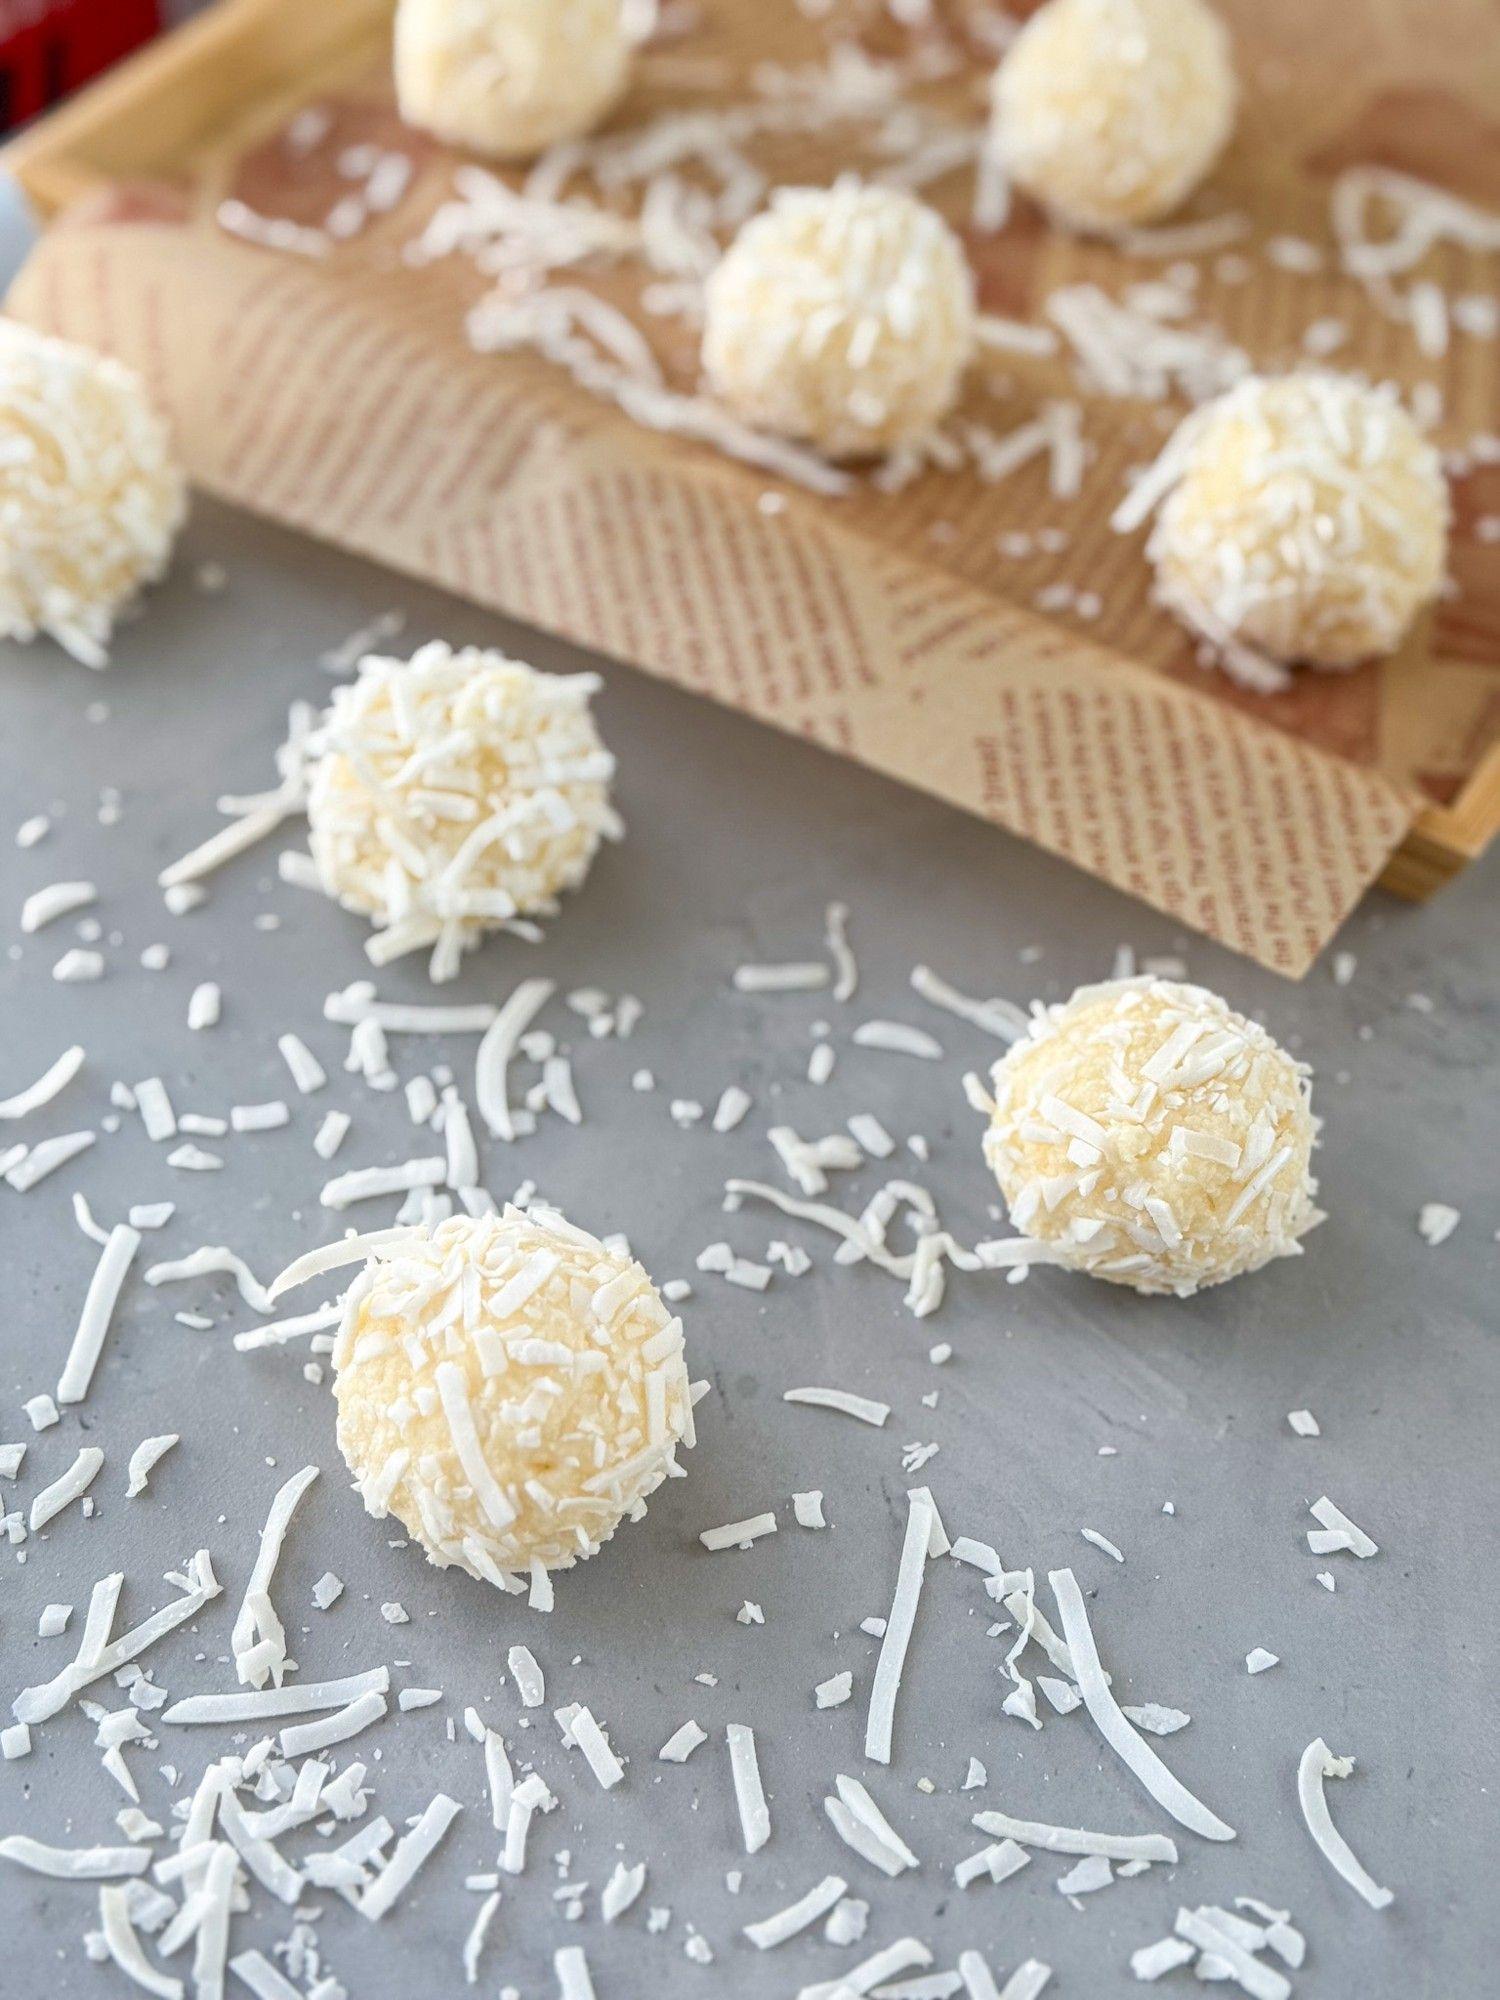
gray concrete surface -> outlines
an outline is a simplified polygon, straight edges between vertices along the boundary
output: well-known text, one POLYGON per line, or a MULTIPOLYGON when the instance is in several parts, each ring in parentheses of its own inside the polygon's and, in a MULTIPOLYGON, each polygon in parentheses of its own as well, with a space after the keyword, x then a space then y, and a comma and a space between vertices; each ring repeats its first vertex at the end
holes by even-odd
MULTIPOLYGON (((716 1236, 755 1256, 777 1235, 808 1243, 818 1269, 756 1297, 704 1276, 685 1310, 693 1368, 713 1382, 687 1473, 595 1562, 562 1581, 550 1620, 423 1562, 363 1515, 337 1460, 330 1394, 303 1381, 298 1353, 235 1356, 229 1335, 254 1320, 222 1280, 125 1295, 90 1400, 35 1438, 18 1405, 54 1383, 96 1255, 69 1213, 75 1187, 106 1223, 142 1199, 182 1204, 148 1255, 232 1242, 263 1275, 328 1233, 310 1135, 331 1104, 354 1112, 341 1166, 404 1158, 414 1147, 402 1104, 341 1075, 344 1036, 320 1022, 323 995, 364 972, 360 924, 274 878, 274 843, 225 872, 202 911, 165 917, 154 872, 213 827, 216 794, 263 785, 289 700, 327 692, 318 655, 376 613, 401 608, 408 635, 503 643, 550 667, 578 657, 490 616, 204 503, 173 575, 95 678, 43 646, 0 657, 1 1096, 77 1039, 90 1068, 35 1133, 99 1123, 110 1079, 161 1074, 182 1110, 290 1094, 274 1037, 297 1026, 333 1076, 283 1132, 226 1142, 222 1174, 174 1173, 133 1122, 27 1196, 1 1189, 0 1440, 28 1439, 19 1505, 93 1439, 107 1452, 93 1520, 74 1509, 0 1565, 0 1689, 5 1700, 71 1658, 91 1581, 121 1567, 128 1619, 163 1599, 162 1571, 211 1547, 226 1595, 147 1662, 173 1695, 231 1685, 228 1634, 270 1495, 291 1468, 321 1465, 275 1586, 304 1677, 398 1661, 397 1682, 442 1687, 441 1705, 387 1720, 360 1743, 380 1810, 398 1824, 444 1787, 466 1810, 403 1906, 378 1929, 321 1895, 324 1960, 356 2000, 462 1993, 459 1946, 477 1902, 463 1878, 494 1863, 478 1750, 445 1730, 472 1701, 559 1792, 525 1878, 507 1886, 476 1990, 548 2000, 556 1948, 584 1944, 601 2000, 773 2000, 911 1931, 946 1965, 977 1946, 1000 1976, 1029 1954, 1053 1964, 1059 2000, 1133 1993, 1128 1954, 1169 1929, 1177 1906, 1253 1894, 1291 1909, 1311 1941, 1296 1993, 1319 2000, 1464 2000, 1488 1990, 1496 1955, 1493 1514, 1497 1399, 1495 1096, 1500 1070, 1495 858, 1426 910, 1372 898, 1342 940, 1359 964, 1347 989, 1320 967, 1300 989, 1258 972, 1043 856, 909 792, 614 666, 601 705, 630 831, 538 949, 498 941, 469 963, 458 994, 497 998, 525 971, 640 995, 647 1014, 628 1045, 571 1034, 587 1120, 484 1155, 497 1194, 528 1177, 589 1226, 623 1229, 656 1275, 683 1275, 716 1236), (920 960, 971 992, 1055 996, 1106 969, 1123 939, 1145 954, 1174 952, 1316 1064, 1327 1223, 1301 1260, 1187 1304, 1142 1300, 1062 1276, 956 1279, 942 1315, 918 1326, 878 1274, 832 1267, 825 1238, 758 1213, 720 1214, 722 1179, 774 1168, 763 1130, 779 1116, 814 1133, 863 1108, 931 1142, 931 1165, 905 1160, 967 1241, 994 1228, 961 1073, 995 1053, 980 1034, 926 1010, 905 985, 920 960), (1079 1713, 1032 1731, 1000 1714, 1002 1655, 974 1572, 933 1566, 885 1773, 860 1755, 874 1646, 858 1622, 888 1609, 905 1509, 904 1446, 939 1444, 924 1470, 950 1530, 997 1543, 1009 1562, 1077 1569, 1105 1658, 1128 1698, 1179 1704, 1194 1717, 1163 1754, 1241 1833, 1230 1847, 1181 1836, 1182 1862, 1071 1906, 1043 1855, 1009 1884, 954 1890, 952 1863, 981 1843, 968 1816, 983 1806, 1125 1832, 1168 1826, 1079 1713), (828 899, 847 900, 865 980, 855 1003, 730 995, 737 961, 815 954, 828 899), (1299 1822, 1296 1758, 1318 1733, 1359 1765, 1331 1799, 1338 1824, 1397 1901, 1377 1916, 1327 1871, 1299 1822), (95 987, 52 983, 72 922, 21 941, 15 913, 30 889, 76 876, 97 881, 109 974, 95 987), (762 1957, 737 1932, 832 1869, 873 1906, 865 1945, 841 1951, 815 1933, 762 1957), (527 1729, 504 1656, 521 1639, 548 1669, 548 1704, 588 1701, 630 1766, 605 1797, 541 1710, 527 1729), (864 1777, 924 1865, 891 1884, 838 1844, 820 1809, 836 1771, 864 1777), (741 1854, 722 1728, 756 1728, 774 1828, 760 1856, 741 1854), (874 1014, 922 1021, 947 1045, 941 1065, 853 1050, 850 1026, 874 1014), (1382 1545, 1374 1561, 1309 1556, 1307 1503, 1328 1492, 1382 1545), (895 1405, 883 1432, 780 1403, 787 1386, 833 1382, 895 1405), (737 1135, 677 1130, 669 1098, 713 1099, 733 1079, 757 1100, 737 1135), (704 1554, 698 1530, 773 1505, 782 1531, 749 1553, 704 1554), (596 1894, 618 1858, 650 1863, 643 1901, 606 1931, 596 1894), (132 1446, 162 1429, 184 1436, 141 1500, 122 1500, 132 1446), (832 1023, 840 1067, 822 1091, 802 1082, 812 1023, 832 1023), (224 986, 221 1028, 188 1036, 187 995, 205 977, 224 986), (655 1762, 656 1747, 689 1715, 712 1737, 682 1769, 655 1762), (1454 1239, 1431 1251, 1415 1230, 1423 1201, 1464 1210, 1454 1239), (590 1892, 579 1924, 554 1899, 563 1851, 590 1892), (824 1488, 829 1532, 796 1529, 789 1494, 824 1488), (855 1701, 818 1714, 812 1686, 849 1666, 855 1701), (18 853, 12 827, 38 810, 56 817, 43 844, 18 853), (34 1636, 49 1600, 78 1606, 68 1638, 34 1636), (348 1588, 326 1615, 309 1598, 328 1567, 348 1588), (1086 1525, 1122 1546, 1123 1569, 1079 1538, 1086 1525), (1308 1405, 1322 1439, 1293 1437, 1285 1413, 1308 1405), (194 586, 205 559, 229 573, 222 595, 194 586), (1251 1679, 1242 1659, 1260 1645, 1283 1664, 1251 1679), (712 1967, 684 1955, 690 1926, 711 1943, 712 1967), (989 1769, 983 1791, 959 1790, 971 1754, 989 1769), (173 948, 164 973, 137 963, 155 941, 173 948), (121 792, 118 824, 99 824, 103 788, 121 792), (734 1622, 744 1598, 764 1606, 763 1628, 734 1622), (175 1324, 180 1309, 210 1312, 212 1332, 175 1324)), ((55 2000, 130 1990, 83 1957, 93 1892, 0 1867, 0 1995, 55 2000)), ((0 1768, 0 1830, 77 1843, 110 1839, 122 1805, 76 1711, 40 1728, 32 1756, 0 1768)), ((146 1808, 161 1819, 229 1735, 162 1728, 159 1750, 131 1752, 146 1808)), ((290 1920, 262 1891, 234 1941, 270 1949, 290 1920)), ((474 1045, 398 1044, 402 1075, 449 1057, 466 1077, 474 1045)), ((383 991, 419 997, 425 979, 412 966, 381 976, 383 991)), ((836 1189, 854 1207, 887 1175, 874 1167, 836 1189)))

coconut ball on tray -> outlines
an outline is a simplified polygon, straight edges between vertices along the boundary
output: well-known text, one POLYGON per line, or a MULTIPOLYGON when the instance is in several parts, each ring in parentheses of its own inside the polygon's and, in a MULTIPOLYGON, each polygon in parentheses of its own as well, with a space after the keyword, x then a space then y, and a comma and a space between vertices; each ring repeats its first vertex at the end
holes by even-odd
POLYGON ((1438 453, 1403 408, 1394 390, 1330 371, 1306 370, 1279 377, 1250 377, 1186 420, 1160 460, 1156 488, 1169 487, 1148 546, 1161 600, 1220 651, 1228 670, 1274 687, 1274 662, 1301 662, 1327 669, 1344 669, 1396 650, 1418 613, 1440 593, 1446 573, 1450 499, 1438 453), (1256 654, 1273 662, 1272 674, 1257 673, 1256 654))
POLYGON ((905 191, 844 178, 831 188, 781 188, 766 210, 746 223, 707 283, 703 360, 710 387, 739 418, 760 429, 813 446, 832 458, 860 458, 916 442, 952 410, 977 344, 974 279, 957 236, 936 212, 905 191))
POLYGON ((610 113, 628 86, 633 53, 623 0, 400 0, 395 25, 395 76, 402 119, 449 142, 506 161, 529 161, 556 143, 586 136, 610 113))
POLYGON ((1048 0, 1017 35, 997 71, 993 100, 993 144, 1009 176, 1061 222, 1081 230, 1107 233, 1155 222, 1173 212, 1205 177, 1228 141, 1235 116, 1236 88, 1230 44, 1224 25, 1204 0, 1048 0))
POLYGON ((27 641, 45 632, 85 665, 103 667, 116 617, 143 586, 163 576, 188 503, 185 476, 174 456, 166 424, 152 407, 139 376, 113 359, 0 318, 0 635, 27 641))
POLYGON ((551 912, 559 895, 583 882, 602 838, 618 838, 623 830, 609 799, 614 765, 595 728, 589 704, 600 684, 596 675, 546 675, 499 653, 432 642, 406 662, 372 655, 361 661, 356 679, 338 690, 309 743, 308 813, 313 866, 323 891, 381 927, 368 952, 376 964, 434 944, 434 978, 452 977, 461 954, 488 930, 517 918, 551 912))
POLYGON ((370 1514, 396 1517, 439 1567, 456 1566, 507 1589, 518 1575, 567 1567, 596 1553, 625 1519, 639 1519, 651 1492, 678 1471, 675 1453, 695 1439, 682 1331, 641 1265, 550 1211, 507 1208, 502 1214, 417 1227, 380 1242, 346 1296, 334 1350, 338 1444, 370 1514))
POLYGON ((1299 1252, 1301 1239, 1320 1219, 1309 1162, 1319 1126, 1310 1109, 1310 1075, 1262 1029, 1205 988, 1161 979, 1135 978, 1082 987, 1066 1002, 1037 1010, 1029 1032, 995 1065, 984 1150, 1017 1229, 1037 1254, 1033 1257, 1144 1292, 1189 1295, 1299 1252))

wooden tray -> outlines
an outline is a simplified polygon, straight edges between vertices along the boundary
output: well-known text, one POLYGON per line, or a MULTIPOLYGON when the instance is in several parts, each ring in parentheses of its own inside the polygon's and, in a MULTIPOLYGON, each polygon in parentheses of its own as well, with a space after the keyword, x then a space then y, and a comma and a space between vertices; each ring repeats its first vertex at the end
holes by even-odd
MULTIPOLYGON (((122 179, 190 178, 205 151, 234 127, 267 125, 307 97, 311 81, 377 54, 388 33, 394 0, 219 0, 191 22, 137 54, 4 147, 0 156, 43 220, 122 179)), ((1498 739, 1486 752, 1451 805, 1425 804, 1380 879, 1385 887, 1407 900, 1424 901, 1481 855, 1500 828, 1500 746, 1498 739)))

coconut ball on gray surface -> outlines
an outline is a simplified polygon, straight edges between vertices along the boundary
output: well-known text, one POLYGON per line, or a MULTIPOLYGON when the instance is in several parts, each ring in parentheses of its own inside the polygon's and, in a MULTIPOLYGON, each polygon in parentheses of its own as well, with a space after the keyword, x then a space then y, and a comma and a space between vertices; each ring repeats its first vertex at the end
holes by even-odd
POLYGON ((902 190, 845 178, 831 188, 781 188, 766 210, 746 224, 708 281, 703 359, 710 387, 737 416, 760 429, 811 445, 833 458, 858 458, 916 442, 953 409, 976 347, 975 285, 960 242, 936 211, 902 190))
POLYGON ((682 1331, 641 1265, 550 1211, 507 1209, 497 1217, 459 1217, 380 1244, 347 1295, 334 1350, 339 1446, 369 1512, 397 1517, 439 1567, 456 1566, 504 1588, 518 1575, 569 1566, 596 1553, 625 1519, 638 1519, 658 1484, 679 1472, 675 1453, 695 1437, 682 1331))
POLYGON ((188 503, 185 476, 173 453, 169 433, 136 373, 112 359, 0 318, 0 635, 25 640, 48 634, 82 663, 104 667, 115 620, 143 586, 163 576, 188 503))
POLYGON ((583 882, 601 840, 623 832, 609 798, 614 765, 596 730, 589 705, 600 684, 595 675, 545 675, 498 652, 432 642, 407 661, 365 657, 353 682, 339 689, 309 742, 308 812, 313 863, 322 888, 347 908, 369 916, 381 930, 369 949, 376 963, 434 945, 434 978, 452 977, 463 950, 508 920, 552 912, 560 895, 583 882))
POLYGON ((560 141, 583 137, 607 117, 628 86, 633 53, 622 0, 400 0, 395 27, 395 74, 400 112, 406 121, 453 143, 501 160, 525 162, 560 141))
POLYGON ((1188 1295, 1299 1252, 1302 1237, 1320 1220, 1310 1162, 1319 1124, 1310 1109, 1310 1073, 1259 1027, 1202 986, 1141 977, 1079 988, 1065 1003, 1038 1009, 1030 1030, 995 1067, 985 1153, 1017 1230, 1046 1249, 1046 1260, 1144 1292, 1188 1295))

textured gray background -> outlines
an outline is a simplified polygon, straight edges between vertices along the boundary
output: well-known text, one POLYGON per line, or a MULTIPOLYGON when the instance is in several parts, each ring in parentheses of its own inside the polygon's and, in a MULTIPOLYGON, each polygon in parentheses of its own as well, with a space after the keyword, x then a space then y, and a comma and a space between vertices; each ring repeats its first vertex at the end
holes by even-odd
MULTIPOLYGON (((327 1394, 304 1383, 296 1354, 235 1356, 229 1334, 252 1320, 222 1281, 126 1295, 89 1402, 33 1439, 18 1404, 54 1382, 96 1254, 69 1217, 74 1186, 108 1223, 131 1202, 173 1196, 184 1210, 148 1256, 228 1240, 264 1274, 329 1232, 309 1137, 330 1103, 355 1112, 340 1166, 406 1157, 416 1147, 401 1105, 339 1075, 345 1037, 320 1022, 322 995, 364 972, 359 924, 273 879, 273 845, 229 870, 198 914, 166 918, 153 875, 214 825, 214 795, 263 784, 289 699, 327 691, 317 656, 375 613, 402 608, 409 634, 508 644, 547 667, 579 664, 566 649, 266 527, 200 504, 177 570, 97 679, 42 646, 0 659, 0 908, 59 877, 97 880, 111 972, 94 988, 52 984, 68 923, 12 949, 0 965, 0 1096, 81 1039, 90 1071, 27 1135, 98 1120, 109 1078, 162 1074, 181 1110, 289 1094, 274 1037, 297 1025, 334 1075, 285 1132, 227 1142, 224 1174, 176 1175, 133 1125, 25 1198, 1 1188, 0 1438, 28 1437, 22 1503, 92 1435, 107 1449, 94 1521, 73 1510, 0 1570, 2 1694, 52 1674, 77 1641, 35 1638, 37 1611, 122 1566, 129 1619, 162 1600, 161 1572, 208 1544, 226 1596, 148 1662, 174 1694, 229 1685, 228 1631, 268 1500, 285 1472, 313 1460, 325 1469, 291 1536, 276 1589, 305 1676, 400 1659, 447 1700, 367 1734, 379 1809, 398 1823, 443 1786, 467 1809, 405 1905, 377 1931, 329 1901, 323 1949, 356 2000, 461 1992, 466 1872, 493 1865, 478 1750, 443 1730, 473 1700, 561 1795, 493 1929, 479 1990, 553 1994, 552 1951, 585 1943, 602 2000, 787 1995, 911 1929, 950 1963, 978 1945, 1001 1974, 1029 1953, 1056 1966, 1059 2000, 1134 1992, 1127 1955, 1169 1928, 1176 1905, 1250 1893, 1290 1906, 1312 1943, 1297 1992, 1337 2000, 1458 2000, 1486 1989, 1495 1960, 1494 1557, 1497 987, 1494 860, 1424 911, 1373 897, 1343 939, 1360 963, 1347 990, 1321 968, 1296 989, 1200 942, 1061 865, 932 802, 616 667, 601 705, 630 830, 538 952, 501 941, 469 963, 459 993, 496 998, 526 971, 640 994, 648 1014, 631 1044, 575 1042, 588 1123, 485 1154, 497 1194, 528 1175, 586 1225, 623 1229, 659 1278, 689 1272, 697 1249, 723 1233, 753 1256, 777 1233, 809 1242, 820 1269, 759 1298, 703 1277, 686 1315, 693 1368, 713 1379, 688 1473, 597 1561, 562 1581, 550 1621, 392 1548, 345 1487, 327 1394), (761 1134, 775 1113, 814 1133, 863 1108, 933 1143, 929 1182, 961 1239, 989 1233, 986 1184, 958 1079, 995 1047, 905 991, 920 959, 972 992, 1055 996, 1106 970, 1120 940, 1188 962, 1317 1065, 1328 1223, 1303 1259, 1189 1304, 1151 1302, 1048 1272, 1015 1289, 957 1277, 943 1315, 919 1327, 876 1273, 831 1269, 825 1238, 717 1207, 725 1175, 773 1172, 761 1134), (940 1443, 925 1471, 951 1531, 997 1542, 1009 1563, 1074 1564, 1125 1697, 1183 1705, 1195 1718, 1164 1753, 1242 1835, 1223 1849, 1180 1835, 1183 1861, 1070 1908, 1045 1857, 1004 1887, 951 1888, 979 1806, 1127 1831, 1167 1825, 1078 1714, 1033 1734, 1000 1714, 999 1656, 974 1572, 931 1569, 886 1773, 864 1767, 859 1740, 875 1647, 857 1622, 888 1607, 905 1509, 901 1446, 940 1443), (815 954, 829 898, 848 900, 865 979, 858 1001, 734 998, 726 981, 738 960, 815 954), (1397 1903, 1374 1915, 1316 1857, 1294 1804, 1297 1754, 1318 1733, 1360 1766, 1331 1796, 1336 1819, 1397 1903), (626 1783, 605 1798, 544 1713, 528 1732, 502 1665, 515 1639, 536 1648, 556 1702, 587 1700, 631 1762, 626 1783), (851 1953, 810 1937, 760 1957, 736 1933, 833 1869, 875 1905, 867 1943, 851 1953), (864 1775, 925 1866, 890 1885, 835 1841, 819 1805, 837 1770, 864 1775), (646 1897, 617 1927, 566 1924, 552 1901, 561 1849, 596 1895, 618 1855, 651 1862, 646 1897), (773 1812, 771 1845, 743 1859, 721 1736, 725 1721, 755 1725, 773 1812), (1381 1542, 1378 1560, 1335 1558, 1336 1596, 1316 1587, 1305 1505, 1326 1490, 1381 1542), (847 1049, 848 1027, 874 1013, 923 1021, 949 1049, 941 1067, 847 1049), (780 1405, 784 1387, 831 1381, 893 1402, 885 1432, 780 1405), (713 1098, 733 1078, 756 1094, 753 1118, 731 1139, 672 1126, 669 1097, 713 1098), (703 1554, 699 1529, 779 1504, 783 1531, 748 1554, 703 1554), (185 1438, 139 1502, 121 1500, 129 1449, 164 1428, 185 1438), (813 1020, 834 1022, 841 1067, 822 1093, 800 1081, 813 1020), (714 1734, 684 1769, 656 1764, 656 1747, 689 1714, 714 1734), (224 1025, 189 1037, 186 997, 207 976, 224 984, 224 1025), (1431 1252, 1414 1227, 1426 1199, 1465 1209, 1457 1237, 1431 1252), (793 1528, 786 1497, 808 1484, 827 1491, 828 1534, 793 1528), (848 1665, 856 1701, 815 1714, 812 1685, 848 1665), (37 809, 58 814, 52 837, 21 855, 10 829, 37 809), (310 1610, 311 1584, 332 1566, 349 1588, 330 1614, 310 1610), (223 596, 194 588, 194 565, 211 556, 230 572, 223 596), (718 1953, 707 1971, 682 1955, 690 1922, 718 1953), (1295 1439, 1284 1413, 1308 1404, 1324 1438, 1295 1439), (1078 1538, 1084 1524, 1116 1539, 1123 1570, 1078 1538), (970 1753, 989 1766, 985 1793, 959 1793, 970 1753), (124 793, 119 825, 97 823, 101 787, 124 793), (1252 1680, 1241 1662, 1259 1644, 1284 1664, 1252 1680), (141 971, 139 951, 169 941, 168 971, 141 971), (173 1324, 186 1307, 214 1313, 212 1334, 173 1324), (765 1606, 763 1630, 734 1623, 746 1595, 765 1606), (665 1935, 645 1934, 648 1904, 672 1907, 665 1935), (657 1071, 656 1096, 630 1091, 638 1064, 657 1071), (396 1631, 377 1612, 391 1598, 412 1614, 396 1631)), ((82 1956, 92 1892, 0 1870, 0 1994, 25 2000, 126 1991, 82 1956)), ((61 1840, 108 1840, 121 1803, 76 1712, 43 1727, 31 1758, 0 1768, 0 1828, 61 1840)), ((132 1752, 148 1809, 165 1812, 164 1760, 192 1779, 224 1734, 164 1730, 160 1753, 132 1752)), ((234 1947, 281 1936, 286 1914, 261 1894, 234 1947)), ((443 1058, 430 1044, 399 1042, 402 1075, 443 1058)), ((850 1207, 885 1175, 876 1167, 836 1191, 850 1207)), ((418 970, 384 975, 389 994, 422 995, 418 970)))

